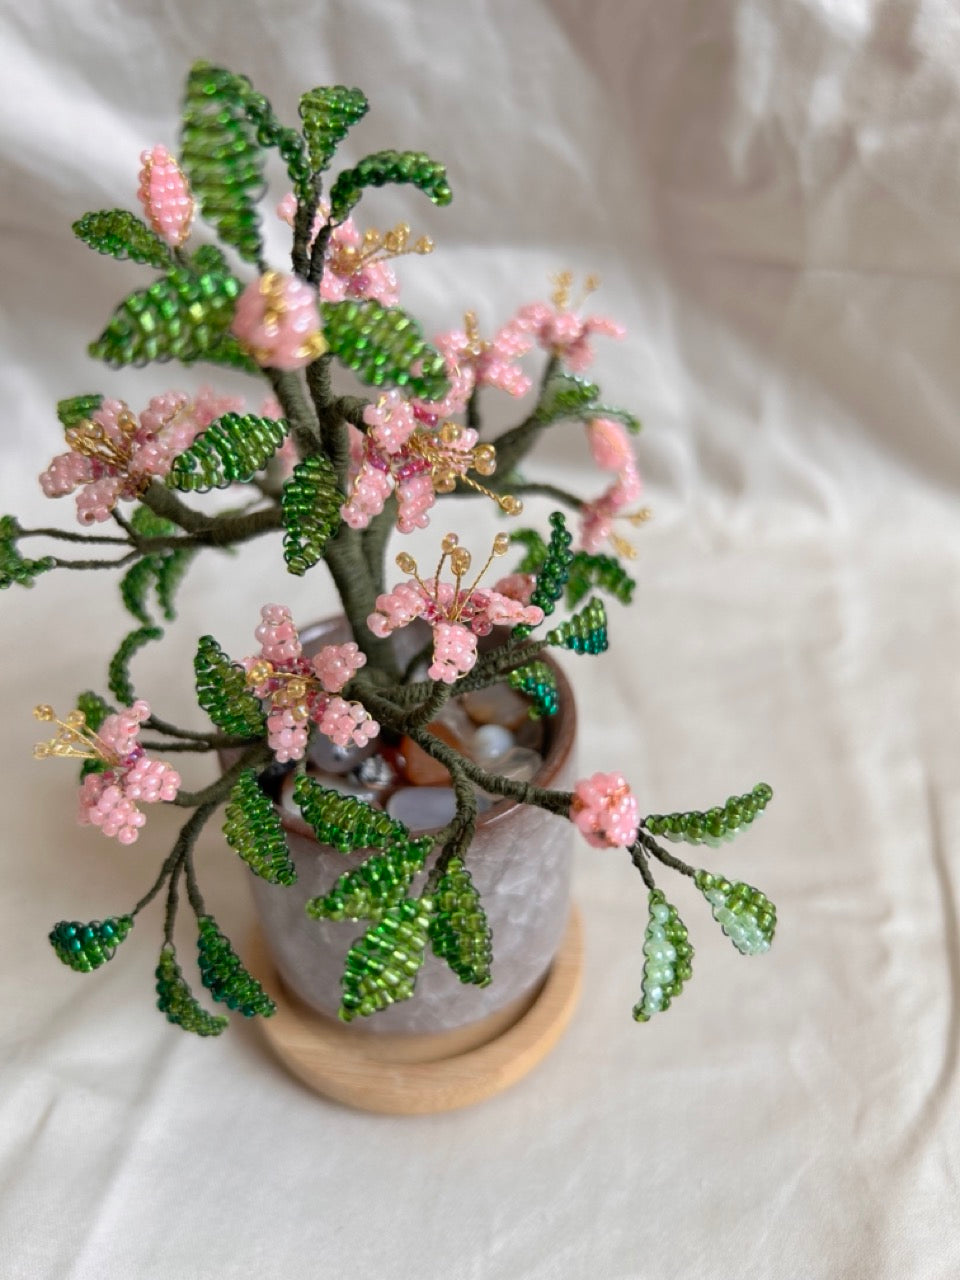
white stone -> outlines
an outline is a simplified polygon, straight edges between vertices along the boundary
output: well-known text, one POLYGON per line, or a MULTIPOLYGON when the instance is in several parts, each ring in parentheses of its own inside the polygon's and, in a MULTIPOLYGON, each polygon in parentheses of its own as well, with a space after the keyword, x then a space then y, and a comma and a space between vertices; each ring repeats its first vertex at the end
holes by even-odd
POLYGON ((446 825, 454 817, 456 810, 455 792, 450 787, 413 787, 400 789, 393 794, 387 805, 387 812, 393 818, 403 823, 412 831, 427 831, 446 825))
POLYGON ((494 724, 486 724, 477 728, 473 736, 473 759, 485 769, 493 769, 495 764, 514 746, 514 735, 505 727, 494 724))

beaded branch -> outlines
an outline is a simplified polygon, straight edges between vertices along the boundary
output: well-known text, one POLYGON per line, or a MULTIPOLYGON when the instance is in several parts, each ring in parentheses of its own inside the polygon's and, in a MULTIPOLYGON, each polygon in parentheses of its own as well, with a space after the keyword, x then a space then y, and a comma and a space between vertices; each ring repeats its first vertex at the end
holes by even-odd
POLYGON ((423 959, 430 950, 465 984, 496 982, 496 948, 470 868, 480 796, 502 797, 568 818, 594 849, 625 848, 646 887, 648 918, 638 956, 634 1016, 641 1023, 669 1007, 691 975, 693 953, 685 925, 653 877, 663 866, 693 880, 724 933, 744 955, 766 951, 774 934, 775 910, 759 889, 680 861, 656 837, 714 846, 754 822, 773 794, 762 784, 714 809, 645 817, 624 773, 595 773, 565 792, 502 773, 449 743, 440 720, 448 700, 503 685, 549 733, 563 697, 547 649, 597 656, 609 646, 605 596, 628 605, 637 586, 621 561, 637 554, 618 529, 647 521, 632 437, 641 424, 629 411, 602 403, 599 387, 582 377, 594 361, 593 339, 625 336, 616 321, 583 310, 600 281, 590 275, 576 297, 572 272, 558 273, 549 300, 527 303, 486 336, 475 309, 432 342, 399 303, 398 264, 433 252, 435 242, 399 220, 386 231, 358 226, 354 214, 369 189, 406 183, 442 207, 452 199, 444 167, 422 152, 378 150, 327 179, 341 142, 368 111, 362 92, 341 86, 313 88, 300 101, 301 129, 285 126, 244 76, 200 62, 187 75, 179 156, 160 144, 143 152, 136 191, 144 217, 121 208, 87 213, 72 228, 91 249, 150 269, 154 277, 119 303, 89 353, 113 368, 174 360, 239 370, 266 383, 256 403, 209 389, 157 394, 139 412, 109 394, 84 391, 56 405, 66 447, 39 476, 48 497, 74 496, 81 530, 24 527, 12 516, 0 516, 0 587, 27 586, 54 570, 121 569, 120 597, 135 623, 109 661, 105 695, 84 691, 62 721, 44 704, 35 713, 56 732, 34 752, 39 759, 81 760, 79 820, 128 845, 143 837, 146 804, 168 802, 189 811, 173 847, 137 903, 98 922, 60 921, 49 938, 62 963, 84 974, 110 961, 146 907, 163 894, 165 905, 156 974, 157 1006, 171 1023, 201 1036, 219 1035, 229 1022, 196 999, 176 948, 175 925, 184 901, 196 919, 196 975, 212 1000, 245 1017, 271 1016, 276 1006, 241 960, 203 900, 195 863, 196 839, 221 808, 227 845, 279 894, 297 878, 272 784, 292 771, 290 797, 321 843, 364 857, 306 904, 309 919, 359 922, 342 975, 341 1018, 364 1017, 413 995, 423 959), (287 607, 265 604, 255 634, 259 650, 236 659, 209 633, 197 638, 193 677, 198 705, 213 727, 184 729, 159 716, 135 691, 129 664, 176 616, 175 595, 198 554, 280 534, 285 571, 299 577, 325 564, 339 593, 352 638, 308 653, 287 607), (341 793, 304 767, 314 747, 360 754, 402 739, 449 775, 453 817, 425 834, 357 795, 341 793), (547 533, 506 525, 478 573, 458 533, 444 532, 432 577, 403 549, 393 557, 402 579, 386 578, 389 540, 431 526, 438 501, 484 496, 512 523, 527 497, 546 497, 576 519, 554 509, 547 533), (605 485, 590 499, 520 476, 531 449, 563 421, 579 424, 605 485), (260 229, 266 156, 276 148, 292 184, 276 211, 292 230, 290 269, 268 265, 260 229), (191 792, 164 756, 230 748, 235 761, 215 782, 191 792), (530 400, 518 423, 490 438, 481 405, 492 392, 530 400), (415 623, 429 639, 403 666, 395 636, 415 623), (332 378, 341 366, 371 389, 368 397, 337 393, 332 378), (34 539, 73 546, 74 555, 24 556, 21 545, 34 539), (217 488, 237 491, 229 510, 212 513, 194 499, 217 488), (514 547, 522 553, 512 572, 489 584, 484 575, 514 547), (528 365, 536 349, 544 355, 538 383, 528 365), (213 228, 218 244, 199 239, 200 221, 213 228))

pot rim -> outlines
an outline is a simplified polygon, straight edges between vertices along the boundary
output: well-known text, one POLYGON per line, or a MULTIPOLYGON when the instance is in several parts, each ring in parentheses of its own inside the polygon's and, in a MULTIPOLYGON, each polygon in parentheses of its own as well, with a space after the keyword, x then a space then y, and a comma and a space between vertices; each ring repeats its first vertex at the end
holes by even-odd
MULTIPOLYGON (((575 739, 577 724, 577 712, 573 689, 565 672, 553 655, 544 651, 539 656, 551 669, 556 677, 559 697, 559 708, 555 716, 549 718, 549 744, 540 768, 531 781, 538 786, 549 786, 569 758, 575 739)), ((522 806, 522 802, 505 796, 484 813, 478 816, 476 828, 489 828, 503 821, 522 806)), ((288 813, 279 804, 275 806, 283 828, 293 834, 311 841, 322 847, 330 847, 320 844, 312 828, 301 818, 288 813)), ((300 633, 302 637, 342 619, 341 615, 308 624, 300 633)), ((443 827, 417 830, 416 835, 430 835, 443 827)))

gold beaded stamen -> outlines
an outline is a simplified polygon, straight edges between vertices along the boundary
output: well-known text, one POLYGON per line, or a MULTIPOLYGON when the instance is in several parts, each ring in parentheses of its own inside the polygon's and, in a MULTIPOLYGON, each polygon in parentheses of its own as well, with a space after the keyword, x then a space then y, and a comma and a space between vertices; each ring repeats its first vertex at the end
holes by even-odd
POLYGON ((74 452, 125 472, 132 456, 138 424, 131 411, 125 406, 117 418, 117 427, 120 433, 120 441, 112 439, 101 424, 86 418, 66 430, 64 438, 74 452))
POLYGON ((435 246, 434 241, 428 236, 422 236, 411 243, 411 227, 402 221, 384 233, 373 227, 366 229, 360 246, 336 244, 330 245, 328 260, 334 272, 341 276, 352 276, 374 262, 383 262, 410 254, 424 255, 432 252, 435 246))
POLYGON ((458 535, 452 532, 445 535, 441 543, 441 553, 434 579, 434 588, 432 592, 420 576, 415 559, 407 551, 397 554, 395 562, 401 571, 413 577, 425 595, 440 608, 440 578, 445 562, 449 558, 455 581, 455 591, 452 603, 446 615, 448 622, 458 621, 494 558, 508 553, 510 543, 508 535, 502 532, 495 535, 490 554, 471 586, 464 591, 462 585, 463 579, 470 570, 472 559, 469 551, 460 545, 458 535))
POLYGON ((600 278, 595 274, 591 274, 586 277, 580 297, 575 304, 571 304, 571 292, 574 278, 572 271, 564 270, 553 275, 552 280, 554 287, 551 299, 556 310, 560 312, 578 310, 583 304, 588 296, 600 287, 600 278))
MULTIPOLYGON (((607 537, 617 554, 626 559, 636 559, 638 552, 632 544, 615 532, 611 532, 607 537)), ((648 507, 644 507, 629 515, 614 517, 616 519, 625 519, 632 527, 639 527, 649 521, 652 517, 652 510, 648 507)))
POLYGON ((52 706, 44 703, 34 707, 33 715, 38 721, 57 724, 59 730, 51 740, 35 744, 33 757, 39 760, 54 758, 98 759, 112 765, 119 764, 119 758, 106 745, 95 732, 87 728, 85 714, 79 709, 70 712, 64 721, 58 718, 52 706))
POLYGON ((465 465, 485 477, 495 473, 497 463, 495 446, 486 442, 479 443, 468 450, 457 449, 456 444, 462 439, 464 428, 455 422, 445 422, 438 432, 418 429, 410 436, 407 447, 414 454, 424 459, 430 466, 431 481, 436 492, 442 494, 454 492, 458 478, 468 486, 490 498, 508 515, 519 515, 523 509, 522 502, 513 495, 497 494, 459 469, 465 465))
POLYGON ((246 676, 247 688, 254 689, 270 680, 278 680, 280 687, 271 694, 271 707, 277 710, 290 710, 295 719, 303 721, 310 719, 311 709, 307 698, 311 691, 321 691, 323 687, 319 680, 299 672, 286 672, 277 669, 266 659, 259 659, 251 665, 246 676))

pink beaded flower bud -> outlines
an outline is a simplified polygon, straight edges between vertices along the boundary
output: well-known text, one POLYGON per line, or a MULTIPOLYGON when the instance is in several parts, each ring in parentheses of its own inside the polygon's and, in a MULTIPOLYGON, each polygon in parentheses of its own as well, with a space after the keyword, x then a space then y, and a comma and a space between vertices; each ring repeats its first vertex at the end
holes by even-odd
POLYGON ((233 333, 261 366, 287 370, 294 370, 306 366, 328 349, 323 336, 315 289, 295 276, 275 271, 267 271, 257 280, 250 283, 240 294, 231 327, 233 333))
POLYGON ((629 846, 636 840, 639 826, 639 813, 638 804, 622 774, 618 772, 606 774, 599 772, 575 784, 570 810, 570 817, 588 843, 597 848, 629 846))
POLYGON ((162 144, 158 144, 150 151, 144 151, 141 155, 138 196, 143 205, 149 225, 167 243, 174 248, 182 247, 188 237, 195 210, 194 201, 187 181, 177 162, 162 144))

